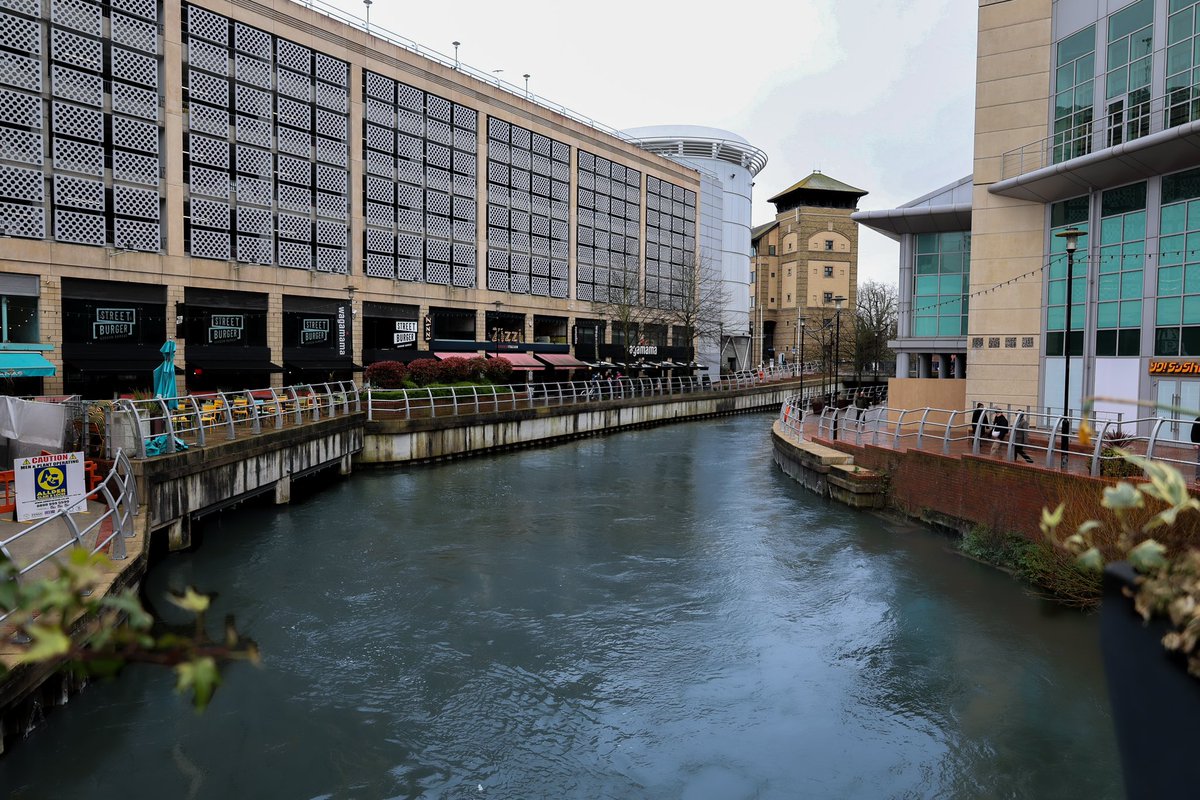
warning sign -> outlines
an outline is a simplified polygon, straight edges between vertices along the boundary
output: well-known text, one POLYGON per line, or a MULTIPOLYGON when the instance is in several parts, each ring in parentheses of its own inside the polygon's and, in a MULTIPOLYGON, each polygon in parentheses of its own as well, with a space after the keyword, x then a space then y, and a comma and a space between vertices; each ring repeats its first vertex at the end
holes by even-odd
POLYGON ((17 520, 22 521, 36 520, 51 516, 63 511, 80 512, 86 510, 86 482, 84 468, 84 453, 74 452, 17 459, 14 464, 17 520))

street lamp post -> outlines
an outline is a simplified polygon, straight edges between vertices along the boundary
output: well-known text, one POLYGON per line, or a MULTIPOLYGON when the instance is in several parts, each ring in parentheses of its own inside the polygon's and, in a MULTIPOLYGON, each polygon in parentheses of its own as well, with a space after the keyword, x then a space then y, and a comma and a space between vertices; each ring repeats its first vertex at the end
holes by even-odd
POLYGON ((1065 471, 1068 467, 1069 401, 1070 379, 1070 340, 1072 324, 1073 282, 1073 263, 1079 237, 1084 232, 1072 226, 1054 235, 1064 239, 1067 258, 1066 281, 1066 310, 1063 348, 1064 356, 1064 381, 1063 394, 1064 414, 1061 435, 1061 468, 1065 471))
POLYGON ((843 303, 847 300, 844 296, 839 295, 833 298, 835 305, 835 316, 836 322, 835 339, 833 360, 834 382, 833 391, 837 392, 837 386, 840 379, 840 317, 843 303))
POLYGON ((801 381, 801 395, 803 398, 804 388, 803 382, 804 374, 804 347, 805 321, 801 318, 798 323, 798 334, 799 374, 801 381))
POLYGON ((373 0, 363 0, 365 8, 365 23, 366 31, 369 35, 370 31, 370 10, 373 0))

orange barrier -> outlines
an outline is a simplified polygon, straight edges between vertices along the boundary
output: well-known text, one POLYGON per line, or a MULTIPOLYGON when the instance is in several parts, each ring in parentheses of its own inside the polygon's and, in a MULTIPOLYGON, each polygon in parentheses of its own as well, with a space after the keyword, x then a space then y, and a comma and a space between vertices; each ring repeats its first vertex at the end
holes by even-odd
POLYGON ((16 504, 15 473, 12 469, 7 471, 0 471, 0 501, 0 513, 11 512, 15 512, 16 504))

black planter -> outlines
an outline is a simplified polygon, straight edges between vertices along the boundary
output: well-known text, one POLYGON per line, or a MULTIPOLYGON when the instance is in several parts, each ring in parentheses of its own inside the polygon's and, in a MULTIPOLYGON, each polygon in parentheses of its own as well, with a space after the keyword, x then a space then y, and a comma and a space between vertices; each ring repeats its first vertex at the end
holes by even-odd
POLYGON ((1162 647, 1161 638, 1171 628, 1166 620, 1154 619, 1146 625, 1134 609, 1132 599, 1122 595, 1123 587, 1134 588, 1135 571, 1125 562, 1108 565, 1104 574, 1101 618, 1101 645, 1127 798, 1167 798, 1194 797, 1197 793, 1197 731, 1200 726, 1200 679, 1188 675, 1185 658, 1162 647))

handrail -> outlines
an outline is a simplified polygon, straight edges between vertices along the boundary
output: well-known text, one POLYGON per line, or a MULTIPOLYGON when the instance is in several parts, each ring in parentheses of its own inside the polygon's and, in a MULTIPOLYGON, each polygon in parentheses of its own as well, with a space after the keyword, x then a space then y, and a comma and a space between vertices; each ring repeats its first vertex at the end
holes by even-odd
MULTIPOLYGON (((86 502, 103 504, 106 510, 93 518, 91 513, 63 511, 39 521, 0 541, 0 554, 17 568, 14 579, 19 580, 65 551, 75 547, 83 547, 94 553, 107 550, 114 561, 127 558, 125 539, 134 536, 134 517, 138 512, 137 482, 132 465, 123 450, 117 450, 112 467, 106 477, 83 496, 86 502), (31 557, 14 553, 14 544, 27 539, 39 546, 31 557), (86 523, 82 528, 75 516, 82 513, 86 523), (68 536, 55 535, 59 523, 68 536), (88 540, 94 532, 96 541, 89 545, 88 540), (115 495, 111 488, 112 484, 120 489, 115 495)), ((8 617, 0 613, 0 620, 8 617)))

